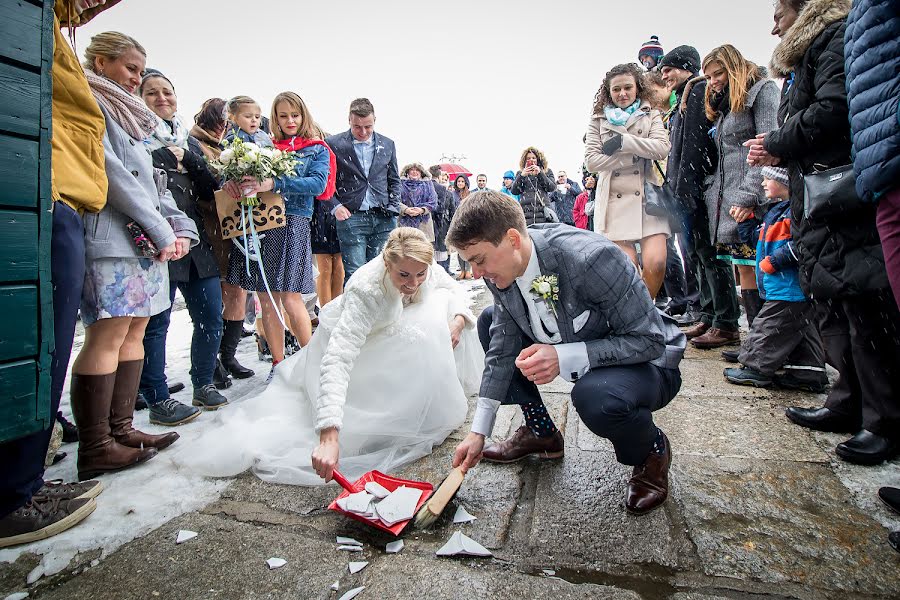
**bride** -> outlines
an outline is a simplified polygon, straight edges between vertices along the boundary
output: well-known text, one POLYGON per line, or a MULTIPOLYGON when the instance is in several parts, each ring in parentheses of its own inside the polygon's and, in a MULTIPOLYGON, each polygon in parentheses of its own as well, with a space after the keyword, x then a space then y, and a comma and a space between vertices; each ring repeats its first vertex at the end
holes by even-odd
POLYGON ((184 447, 175 460, 187 467, 209 476, 233 476, 249 468, 262 480, 301 485, 319 485, 329 481, 336 466, 352 481, 373 468, 388 473, 427 454, 465 421, 468 395, 476 392, 483 367, 483 352, 474 330, 475 321, 463 289, 440 268, 431 268, 433 247, 419 230, 402 226, 391 233, 382 254, 359 269, 349 281, 344 294, 326 305, 319 314, 320 325, 308 345, 279 365, 274 380, 263 393, 218 414, 214 429, 184 447))

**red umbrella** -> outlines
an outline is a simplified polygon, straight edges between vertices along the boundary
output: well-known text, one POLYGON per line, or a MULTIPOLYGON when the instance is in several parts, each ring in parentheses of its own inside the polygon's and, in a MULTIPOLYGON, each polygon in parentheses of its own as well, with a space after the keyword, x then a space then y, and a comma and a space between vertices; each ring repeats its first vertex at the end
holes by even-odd
POLYGON ((462 166, 457 164, 451 163, 441 163, 439 166, 443 172, 447 173, 450 180, 452 180, 457 176, 461 174, 471 178, 472 173, 462 166))

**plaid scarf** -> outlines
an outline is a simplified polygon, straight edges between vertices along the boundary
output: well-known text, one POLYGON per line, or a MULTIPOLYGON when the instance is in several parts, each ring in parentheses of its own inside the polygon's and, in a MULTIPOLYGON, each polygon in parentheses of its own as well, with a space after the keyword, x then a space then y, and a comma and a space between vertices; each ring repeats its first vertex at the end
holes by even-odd
POLYGON ((142 100, 128 92, 114 81, 98 75, 91 70, 85 68, 85 75, 97 102, 110 116, 119 125, 134 139, 142 141, 154 132, 159 121, 158 117, 150 110, 142 100))

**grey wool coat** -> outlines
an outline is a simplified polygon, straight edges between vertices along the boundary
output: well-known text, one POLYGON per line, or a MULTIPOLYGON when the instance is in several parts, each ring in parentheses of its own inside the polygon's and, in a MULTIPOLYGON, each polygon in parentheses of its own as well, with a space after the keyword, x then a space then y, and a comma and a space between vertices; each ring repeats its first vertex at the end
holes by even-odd
MULTIPOLYGON (((709 218, 711 239, 716 243, 740 243, 736 223, 729 213, 731 206, 757 208, 766 203, 762 185, 762 167, 750 167, 747 162, 748 150, 743 143, 761 133, 767 133, 777 128, 777 113, 780 100, 778 87, 773 80, 763 79, 755 84, 748 92, 744 110, 740 112, 731 111, 724 118, 720 115, 715 123, 715 143, 718 153, 717 165, 714 173, 706 178, 706 189, 704 198, 709 218)), ((763 217, 757 210, 757 218, 763 217)))
POLYGON ((167 179, 164 171, 154 169, 150 152, 142 140, 135 140, 103 110, 106 123, 106 132, 104 136, 105 168, 109 183, 106 205, 99 213, 84 213, 86 256, 88 260, 104 258, 137 258, 141 256, 126 226, 132 220, 143 228, 147 235, 160 249, 175 242, 177 237, 189 238, 193 247, 200 239, 194 221, 179 209, 167 187, 167 179))

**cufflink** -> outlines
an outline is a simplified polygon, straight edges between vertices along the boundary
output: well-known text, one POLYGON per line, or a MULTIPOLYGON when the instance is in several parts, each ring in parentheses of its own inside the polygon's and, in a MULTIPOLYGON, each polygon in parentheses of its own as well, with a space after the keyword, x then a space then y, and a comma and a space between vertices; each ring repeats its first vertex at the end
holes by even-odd
POLYGON ((574 381, 578 380, 579 376, 577 372, 571 372, 571 380, 574 381))

